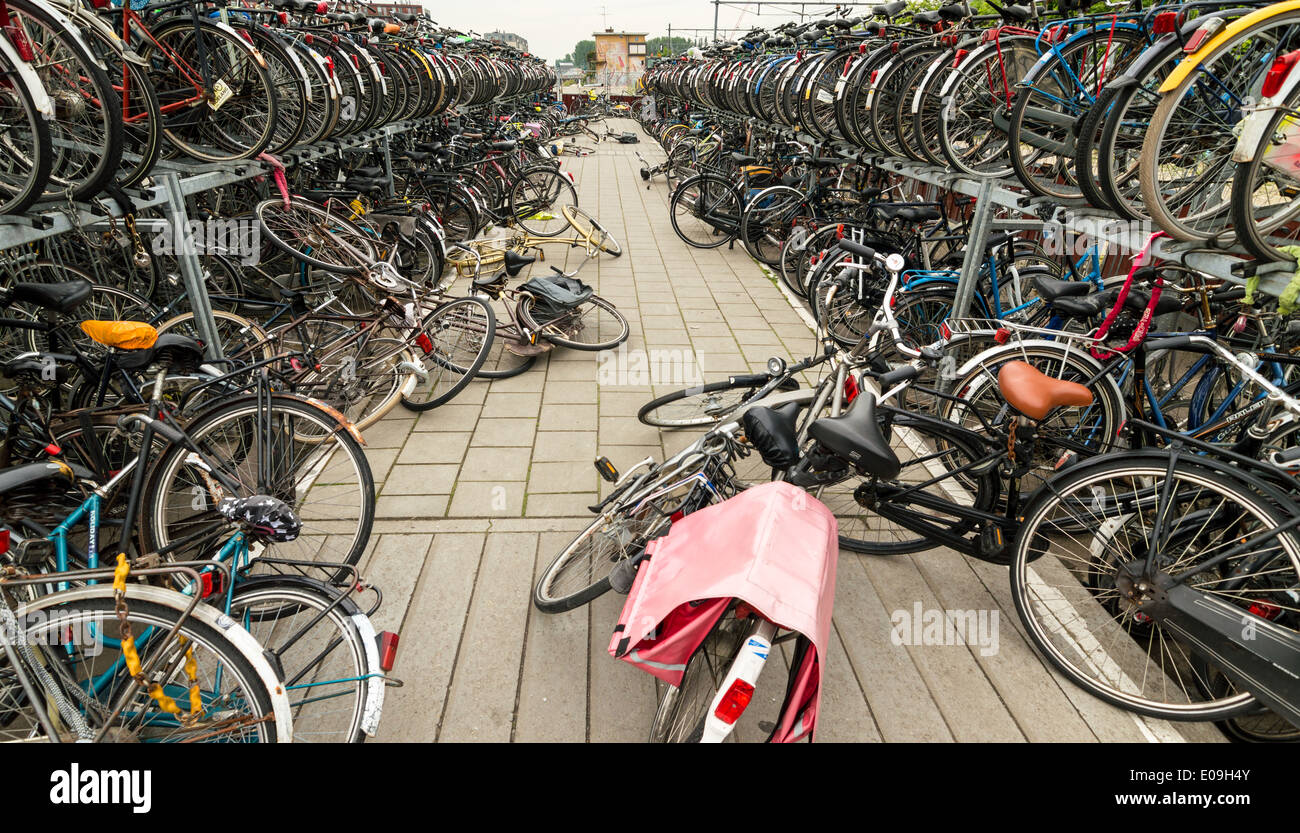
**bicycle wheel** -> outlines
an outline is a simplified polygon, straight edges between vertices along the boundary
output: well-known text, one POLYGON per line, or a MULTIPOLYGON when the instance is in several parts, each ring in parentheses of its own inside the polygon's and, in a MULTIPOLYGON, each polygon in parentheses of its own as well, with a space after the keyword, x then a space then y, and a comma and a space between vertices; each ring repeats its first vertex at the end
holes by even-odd
MULTIPOLYGON (((675 391, 656 398, 642 406, 637 415, 638 419, 646 425, 664 428, 699 427, 718 423, 748 401, 768 381, 755 382, 749 379, 734 378, 675 391)), ((791 377, 777 387, 778 392, 798 389, 798 382, 791 377)))
POLYGON ((227 162, 255 157, 270 146, 278 120, 278 106, 270 70, 252 45, 237 33, 208 20, 177 16, 155 27, 149 36, 135 41, 142 57, 146 59, 164 112, 164 133, 179 151, 202 162, 227 162), (198 89, 205 75, 198 67, 206 67, 212 90, 198 89))
POLYGON ((9 4, 10 25, 17 28, 37 57, 29 65, 36 71, 54 105, 54 113, 50 124, 53 158, 47 195, 84 200, 95 195, 112 180, 122 165, 123 131, 121 97, 113 87, 106 73, 82 39, 69 35, 67 20, 52 9, 26 0, 16 0, 9 4))
MULTIPOLYGON (((233 638, 196 615, 180 621, 186 598, 173 607, 143 597, 137 589, 128 584, 125 612, 119 614, 110 593, 88 596, 84 590, 41 597, 17 611, 29 655, 39 652, 40 660, 27 659, 40 681, 36 688, 54 692, 51 704, 70 731, 78 722, 95 734, 107 725, 106 742, 231 742, 276 743, 279 737, 274 699, 265 678, 233 638), (131 630, 142 666, 152 669, 151 679, 188 714, 190 682, 183 667, 186 650, 191 652, 203 713, 189 726, 167 712, 125 673, 118 617, 123 615, 131 630), (130 693, 125 706, 111 724, 107 722, 119 698, 130 693), (164 636, 176 626, 185 643, 164 636), (86 638, 68 642, 67 633, 86 638)), ((27 740, 40 729, 14 677, 0 670, 0 740, 27 740)))
MULTIPOLYGON (((666 686, 662 692, 650 732, 649 741, 653 743, 697 743, 701 741, 705 722, 712 704, 733 664, 750 637, 758 628, 760 621, 756 616, 742 619, 736 617, 734 604, 715 624, 688 662, 679 686, 666 686)), ((737 740, 736 733, 748 729, 758 733, 756 715, 743 716, 728 740, 737 740)), ((772 673, 759 678, 764 681, 776 675, 772 673)))
POLYGON ((346 219, 324 208, 293 197, 287 207, 282 199, 269 199, 258 204, 255 209, 261 231, 275 247, 309 266, 340 274, 358 275, 379 258, 374 238, 346 219))
POLYGON ((1294 146, 1300 133, 1293 115, 1300 93, 1293 92, 1272 116, 1249 160, 1236 165, 1232 180, 1231 215, 1234 229, 1243 245, 1259 258, 1274 261, 1291 260, 1279 247, 1296 245, 1296 219, 1300 214, 1300 199, 1297 195, 1298 183, 1294 168, 1294 146))
POLYGON ((583 351, 598 351, 611 349, 626 341, 630 333, 630 323, 611 303, 595 294, 572 309, 544 313, 538 308, 532 294, 521 294, 516 313, 522 325, 555 345, 583 351))
POLYGON ((1107 80, 1118 75, 1129 62, 1146 47, 1147 41, 1141 31, 1128 24, 1113 24, 1076 34, 1054 50, 1051 57, 1037 63, 1024 79, 1016 95, 1009 117, 1009 155, 1017 177, 1032 191, 1040 195, 1062 199, 1083 197, 1075 168, 1075 158, 1078 124, 1091 108, 1098 106, 1097 96, 1107 80))
POLYGON ((794 219, 808 210, 804 194, 798 189, 782 185, 777 185, 762 190, 752 196, 744 209, 739 229, 739 237, 749 254, 758 261, 770 266, 780 266, 783 249, 793 230, 794 219))
POLYGON ((336 345, 325 345, 311 353, 316 359, 316 369, 295 381, 294 392, 322 401, 339 411, 360 431, 364 431, 396 407, 404 393, 413 391, 416 384, 415 355, 402 339, 364 336, 359 340, 353 339, 349 331, 336 345))
POLYGON ((1194 70, 1181 76, 1171 75, 1160 88, 1163 94, 1146 131, 1139 166, 1141 191, 1146 211, 1159 227, 1175 239, 1189 241, 1204 240, 1217 234, 1219 246, 1233 242, 1221 234, 1227 224, 1232 192, 1230 185, 1235 167, 1232 158, 1243 102, 1254 99, 1273 57, 1295 48, 1300 12, 1292 10, 1266 17, 1197 58, 1194 70))
POLYGON ((729 180, 717 175, 705 173, 684 180, 671 195, 669 207, 672 228, 685 243, 697 248, 716 248, 732 240, 738 232, 742 216, 742 204, 737 190, 729 180))
MULTIPOLYGON (((377 710, 382 703, 369 702, 372 687, 367 674, 381 672, 379 668, 370 669, 366 654, 374 647, 365 645, 356 617, 365 617, 356 604, 325 583, 299 576, 262 575, 236 581, 228 614, 263 645, 268 655, 275 657, 283 671, 293 717, 295 742, 361 743, 366 739, 363 724, 369 710, 377 710)), ((382 696, 381 684, 373 688, 382 696)))
POLYGON ((488 302, 476 297, 466 297, 439 305, 422 318, 418 329, 405 337, 413 352, 424 364, 425 377, 417 379, 414 390, 403 394, 401 401, 404 407, 414 411, 430 410, 451 400, 472 381, 483 365, 491 349, 496 330, 495 315, 488 302))
POLYGON ((590 602, 610 589, 610 573, 619 562, 640 552, 648 542, 667 532, 672 519, 658 510, 658 499, 636 508, 635 514, 622 508, 607 512, 591 524, 560 552, 544 571, 534 589, 533 604, 543 613, 556 613, 568 611, 590 602))
POLYGON ((0 52, 0 74, 13 81, 4 86, 0 95, 0 146, 4 152, 0 154, 0 214, 22 213, 42 196, 49 178, 54 156, 50 125, 46 114, 38 105, 33 89, 40 93, 42 101, 49 103, 37 77, 11 64, 4 54, 0 52))
MULTIPOLYGON (((815 495, 833 511, 838 521, 841 547, 856 552, 875 555, 893 555, 926 551, 940 546, 931 533, 918 531, 913 527, 917 520, 944 534, 963 536, 973 531, 977 522, 943 506, 944 502, 982 512, 994 512, 1001 490, 993 471, 947 475, 986 457, 988 451, 971 443, 967 435, 936 418, 883 406, 877 411, 882 434, 893 443, 902 463, 899 475, 891 480, 853 477, 822 489, 815 495)), ((997 554, 987 554, 986 560, 996 560, 997 554)))
POLYGON ((1121 392, 1099 363, 1079 350, 1060 343, 1034 340, 983 351, 960 369, 951 389, 958 401, 944 399, 940 405, 940 416, 971 430, 983 430, 983 424, 1004 425, 1015 415, 1001 393, 997 378, 1002 365, 1011 361, 1026 362, 1053 378, 1087 384, 1095 399, 1090 406, 1058 409, 1039 422, 1036 429, 1039 441, 1034 444, 1033 468, 1022 476, 1022 492, 1029 493, 1051 475, 1064 453, 1071 452, 1084 456, 1091 456, 1115 449, 1120 440, 1119 433, 1126 419, 1126 406, 1121 392))
POLYGON ((186 434, 239 488, 239 494, 229 495, 215 483, 206 466, 181 445, 170 444, 154 465, 145 488, 146 501, 141 522, 148 551, 164 553, 171 560, 185 560, 201 554, 195 542, 213 528, 225 528, 225 521, 215 510, 222 496, 270 495, 287 503, 304 523, 301 534, 293 541, 275 543, 269 550, 274 556, 313 562, 357 564, 368 542, 375 515, 375 488, 370 466, 360 444, 329 412, 300 398, 273 394, 266 403, 251 395, 232 399, 194 417, 185 427, 186 434))
POLYGON ((551 166, 538 166, 522 171, 510 187, 508 198, 510 216, 529 234, 546 237, 555 237, 570 226, 562 213, 565 206, 576 206, 578 202, 577 192, 569 176, 551 166))
POLYGON ((1261 533, 1281 527, 1285 518, 1268 498, 1273 491, 1231 468, 1206 458, 1182 459, 1172 470, 1167 453, 1126 454, 1103 457, 1061 472, 1025 507, 1023 523, 1014 543, 1011 582, 1013 600, 1027 635, 1042 655, 1064 675, 1095 696, 1130 711, 1172 720, 1219 720, 1244 713, 1256 704, 1246 692, 1226 691, 1203 678, 1204 665, 1193 660, 1194 651, 1178 633, 1141 613, 1136 580, 1149 553, 1160 576, 1182 577, 1186 586, 1241 608, 1244 623, 1254 614, 1277 619, 1285 627, 1294 628, 1289 590, 1300 577, 1300 540, 1285 532, 1200 574, 1197 567, 1261 533))
POLYGON ((573 205, 565 205, 562 209, 562 214, 578 235, 599 250, 617 257, 622 255, 621 247, 616 238, 589 214, 573 205))

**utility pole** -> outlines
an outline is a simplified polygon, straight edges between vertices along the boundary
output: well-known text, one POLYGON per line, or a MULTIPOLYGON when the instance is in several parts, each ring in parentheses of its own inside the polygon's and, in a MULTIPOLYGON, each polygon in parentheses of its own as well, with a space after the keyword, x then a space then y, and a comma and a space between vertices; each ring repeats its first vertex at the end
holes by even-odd
POLYGON ((713 0, 713 4, 715 7, 715 16, 713 30, 713 41, 717 41, 720 0, 713 0))
POLYGON ((673 51, 672 30, 672 26, 670 22, 668 25, 668 57, 672 57, 674 53, 673 51))

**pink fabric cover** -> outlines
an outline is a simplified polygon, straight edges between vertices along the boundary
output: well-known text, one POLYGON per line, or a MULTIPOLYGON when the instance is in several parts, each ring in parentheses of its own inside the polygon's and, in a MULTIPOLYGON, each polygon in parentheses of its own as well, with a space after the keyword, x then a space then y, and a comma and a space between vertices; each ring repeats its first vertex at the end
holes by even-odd
POLYGON ((686 663, 733 599, 740 599, 786 630, 798 631, 810 639, 813 646, 799 660, 773 741, 796 741, 813 730, 820 701, 821 662, 829 643, 839 536, 834 515, 824 504, 789 483, 777 482, 753 487, 722 503, 700 510, 674 523, 668 535, 649 544, 651 558, 640 566, 609 646, 610 655, 632 663, 672 685, 679 685, 686 663))

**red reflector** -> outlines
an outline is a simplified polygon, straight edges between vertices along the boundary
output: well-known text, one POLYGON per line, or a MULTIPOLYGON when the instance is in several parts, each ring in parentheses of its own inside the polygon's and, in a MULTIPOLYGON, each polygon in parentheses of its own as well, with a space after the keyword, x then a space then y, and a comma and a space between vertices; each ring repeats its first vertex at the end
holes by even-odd
POLYGON ((1300 50, 1296 50, 1277 57, 1265 77, 1261 90, 1261 96, 1271 98, 1277 94, 1300 58, 1300 50))
POLYGON ((200 598, 206 598, 220 594, 224 588, 224 574, 220 572, 205 572, 200 575, 200 598))
POLYGON ((684 518, 685 512, 679 509, 670 516, 670 522, 675 523, 679 521, 684 518))
POLYGON ((1197 29, 1187 41, 1184 46, 1183 51, 1190 54, 1198 50, 1204 42, 1210 38, 1216 32, 1219 27, 1211 25, 1216 21, 1221 19, 1215 19, 1197 29))
POLYGON ((416 342, 425 355, 428 355, 432 353, 434 348, 431 338, 425 333, 420 333, 416 338, 416 342))
POLYGON ((94 8, 104 8, 110 6, 110 0, 92 0, 92 4, 94 8))
POLYGON ((715 717, 732 726, 737 721, 749 704, 753 696, 754 686, 740 679, 736 679, 725 694, 715 711, 715 717))
POLYGON ((955 54, 954 60, 952 64, 952 68, 957 68, 961 62, 968 53, 968 50, 958 49, 955 54))
POLYGON ((379 636, 379 640, 380 666, 383 671, 387 672, 391 671, 394 665, 399 641, 399 636, 396 632, 388 631, 383 631, 379 636))
POLYGON ((836 239, 839 240, 843 239, 845 235, 844 225, 845 224, 841 223, 836 225, 836 239))
POLYGON ((34 51, 24 31, 16 27, 9 27, 10 39, 20 56, 24 61, 31 62, 35 60, 35 56, 34 51))
POLYGON ((1180 21, 1180 14, 1174 11, 1165 11, 1157 14, 1152 25, 1153 33, 1161 35, 1171 33, 1176 29, 1180 21))
POLYGON ((8 552, 10 545, 10 530, 6 528, 4 529, 0 529, 0 556, 8 552))
POLYGON ((951 338, 952 332, 946 321, 945 322, 941 322, 938 329, 941 337, 946 340, 951 338))
POLYGON ((1012 332, 1006 328, 999 328, 994 335, 994 339, 997 344, 1002 345, 1006 344, 1009 340, 1012 332))
POLYGON ((276 16, 279 23, 283 25, 288 24, 289 20, 289 16, 287 12, 279 12, 276 16))
POLYGON ((52 441, 44 449, 47 455, 56 456, 61 454, 61 447, 52 441))
POLYGON ((1271 620, 1279 614, 1280 608, 1273 605, 1261 602, 1257 602, 1250 605, 1249 612, 1262 618, 1271 620))
POLYGON ((306 34, 303 38, 304 43, 310 46, 314 43, 315 37, 311 34, 306 34))
POLYGON ((856 377, 851 374, 845 376, 844 387, 844 398, 846 404, 853 402, 861 391, 856 377))

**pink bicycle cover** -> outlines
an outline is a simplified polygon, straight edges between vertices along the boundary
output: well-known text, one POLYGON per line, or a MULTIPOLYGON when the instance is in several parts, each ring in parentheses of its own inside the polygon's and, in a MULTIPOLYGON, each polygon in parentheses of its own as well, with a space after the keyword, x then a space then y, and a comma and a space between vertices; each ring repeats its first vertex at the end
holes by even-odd
POLYGON ((742 601, 784 629, 800 632, 810 640, 812 649, 796 653, 795 666, 773 742, 793 742, 814 731, 821 698, 821 661, 829 644, 838 551, 837 522, 832 512, 821 502, 789 483, 776 482, 755 486, 722 503, 698 511, 674 523, 668 535, 649 543, 650 558, 640 566, 608 648, 612 656, 632 663, 669 684, 679 685, 689 659, 734 598, 742 601))

